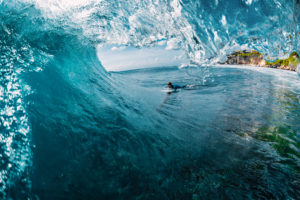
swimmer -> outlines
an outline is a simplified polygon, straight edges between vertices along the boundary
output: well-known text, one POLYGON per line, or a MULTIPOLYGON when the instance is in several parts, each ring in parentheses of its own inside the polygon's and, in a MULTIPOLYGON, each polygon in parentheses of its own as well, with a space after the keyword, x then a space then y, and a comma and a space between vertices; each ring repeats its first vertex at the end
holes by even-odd
POLYGON ((170 82, 167 83, 168 88, 176 90, 176 89, 185 88, 187 87, 185 86, 175 85, 174 83, 174 85, 170 82))

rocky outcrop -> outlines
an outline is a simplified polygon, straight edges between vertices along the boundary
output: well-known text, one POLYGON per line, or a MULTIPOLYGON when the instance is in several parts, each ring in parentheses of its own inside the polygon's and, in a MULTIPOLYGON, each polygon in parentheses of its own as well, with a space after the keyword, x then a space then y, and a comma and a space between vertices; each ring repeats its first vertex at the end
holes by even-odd
POLYGON ((227 61, 223 64, 227 64, 236 65, 234 64, 240 65, 244 65, 242 64, 249 65, 253 65, 262 67, 266 67, 275 68, 293 71, 296 71, 299 63, 299 55, 295 52, 294 52, 286 59, 280 59, 273 62, 265 61, 261 53, 257 51, 251 50, 253 51, 237 51, 227 56, 227 61))
POLYGON ((225 64, 237 64, 242 65, 240 64, 254 65, 258 65, 260 66, 265 64, 265 62, 262 55, 258 52, 254 51, 253 52, 241 51, 237 51, 227 56, 227 62, 226 60, 225 64))

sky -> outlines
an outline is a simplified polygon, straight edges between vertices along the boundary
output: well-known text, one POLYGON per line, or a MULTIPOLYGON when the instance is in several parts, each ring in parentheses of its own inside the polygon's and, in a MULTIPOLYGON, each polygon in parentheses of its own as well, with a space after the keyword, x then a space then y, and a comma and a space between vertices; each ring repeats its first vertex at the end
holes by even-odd
POLYGON ((115 45, 97 46, 97 54, 98 58, 104 67, 108 71, 122 71, 134 69, 147 68, 160 67, 175 66, 179 66, 183 64, 188 64, 189 60, 183 50, 172 47, 172 43, 168 45, 163 41, 154 47, 140 48, 131 47, 129 46, 115 45))

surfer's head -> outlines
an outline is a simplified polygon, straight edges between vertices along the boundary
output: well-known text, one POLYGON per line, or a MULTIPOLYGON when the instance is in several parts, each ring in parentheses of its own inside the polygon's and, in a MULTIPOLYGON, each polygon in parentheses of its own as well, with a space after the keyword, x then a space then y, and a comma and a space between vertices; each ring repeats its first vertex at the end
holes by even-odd
POLYGON ((168 87, 169 88, 173 88, 173 86, 171 82, 169 82, 167 83, 168 87))

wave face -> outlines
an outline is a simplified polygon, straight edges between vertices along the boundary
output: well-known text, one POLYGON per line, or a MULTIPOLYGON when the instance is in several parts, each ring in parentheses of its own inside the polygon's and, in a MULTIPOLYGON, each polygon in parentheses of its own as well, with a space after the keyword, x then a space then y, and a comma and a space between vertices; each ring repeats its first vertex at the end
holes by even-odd
POLYGON ((269 59, 286 56, 286 54, 297 49, 299 28, 298 23, 300 9, 299 0, 265 0, 261 1, 253 0, 210 1, 200 0, 195 1, 175 0, 131 1, 101 1, 95 0, 74 2, 70 1, 50 0, 46 1, 32 0, 31 2, 36 8, 40 10, 45 18, 53 20, 56 26, 64 26, 70 28, 81 29, 84 35, 98 40, 103 43, 124 44, 128 44, 139 47, 151 45, 161 38, 165 38, 171 43, 176 43, 177 47, 184 48, 187 52, 192 60, 199 63, 210 62, 214 58, 223 59, 225 54, 242 47, 247 48, 253 48, 260 51, 269 59))
POLYGON ((123 194, 131 188, 137 197, 139 188, 145 190, 148 186, 126 185, 125 181, 128 177, 137 178, 134 174, 138 172, 137 182, 145 181, 140 177, 151 168, 152 162, 158 165, 167 165, 158 154, 170 151, 165 137, 181 140, 172 135, 162 136, 155 131, 162 130, 168 134, 168 124, 150 108, 141 103, 139 98, 125 91, 124 87, 132 87, 129 80, 113 76, 104 70, 96 55, 96 45, 127 45, 139 48, 152 46, 163 40, 169 48, 183 49, 192 62, 203 64, 221 61, 228 52, 245 48, 253 48, 259 50, 269 59, 286 56, 288 52, 297 50, 299 28, 298 23, 300 4, 298 0, 256 0, 206 1, 170 0, 134 1, 122 0, 118 1, 94 0, 20 0, 10 1, 0 0, 0 74, 0 195, 0 199, 14 199, 37 198, 47 188, 45 195, 50 195, 48 199, 64 199, 66 194, 71 198, 120 197, 116 194, 112 195, 116 185, 120 186, 119 194, 123 194), (153 150, 152 154, 138 147, 143 144, 153 150), (99 195, 88 193, 98 188, 104 188, 99 195), (150 160, 138 160, 147 154, 150 160), (75 191, 81 188, 82 192, 85 188, 91 189, 81 193, 75 191), (164 146, 165 149, 156 148, 152 145, 164 146), (113 175, 115 182, 107 181, 113 175), (150 155, 158 156, 152 160, 150 155), (56 188, 60 188, 59 192, 55 194, 56 188), (125 160, 126 155, 132 160, 125 160), (81 182, 74 175, 81 177, 81 182), (91 170, 97 174, 87 173, 91 170), (126 141, 134 141, 127 145, 126 141), (99 183, 99 177, 104 179, 99 183), (120 174, 113 174, 114 170, 120 174))

